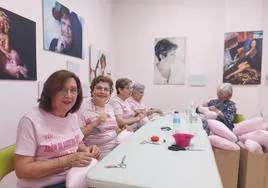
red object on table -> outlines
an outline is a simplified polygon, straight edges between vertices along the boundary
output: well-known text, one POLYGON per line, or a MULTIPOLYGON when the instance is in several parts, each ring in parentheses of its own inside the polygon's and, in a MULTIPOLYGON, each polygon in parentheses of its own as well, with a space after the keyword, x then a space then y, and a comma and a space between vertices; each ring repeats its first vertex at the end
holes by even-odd
POLYGON ((174 138, 177 146, 184 147, 188 147, 192 138, 193 138, 193 135, 184 133, 177 133, 172 135, 174 138))
POLYGON ((152 136, 151 139, 152 142, 158 142, 159 141, 159 137, 157 136, 152 136))

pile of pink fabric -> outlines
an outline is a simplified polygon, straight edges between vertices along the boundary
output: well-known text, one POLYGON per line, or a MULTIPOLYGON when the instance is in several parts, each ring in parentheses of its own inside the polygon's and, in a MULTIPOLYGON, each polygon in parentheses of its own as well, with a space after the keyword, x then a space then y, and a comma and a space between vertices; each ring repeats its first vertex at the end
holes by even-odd
POLYGON ((208 119, 207 122, 208 122, 208 126, 211 132, 209 136, 208 137, 212 146, 223 149, 228 150, 240 150, 240 146, 235 143, 238 142, 238 139, 236 135, 223 123, 217 120, 208 119))
POLYGON ((199 106, 198 109, 199 112, 203 115, 202 117, 206 119, 217 119, 218 115, 216 112, 212 111, 210 111, 208 107, 199 106))
POLYGON ((201 117, 202 119, 206 119, 210 130, 210 134, 208 137, 212 146, 222 149, 229 150, 240 150, 240 148, 236 143, 238 140, 237 136, 223 123, 217 120, 218 115, 216 112, 212 111, 210 111, 208 107, 199 106, 198 109, 198 111, 202 114, 201 117))
POLYGON ((245 149, 249 151, 249 152, 258 153, 263 153, 263 148, 268 148, 268 132, 267 130, 268 126, 263 117, 255 117, 241 122, 237 124, 233 130, 234 134, 238 137, 239 141, 238 143, 240 147, 245 149))

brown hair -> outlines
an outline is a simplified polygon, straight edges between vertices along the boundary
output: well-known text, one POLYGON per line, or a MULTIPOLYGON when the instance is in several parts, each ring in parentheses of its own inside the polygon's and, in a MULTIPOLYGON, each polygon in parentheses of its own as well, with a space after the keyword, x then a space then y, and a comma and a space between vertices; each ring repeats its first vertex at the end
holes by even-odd
POLYGON ((112 94, 113 90, 113 82, 111 78, 107 76, 100 75, 100 76, 95 77, 92 81, 90 87, 91 91, 91 95, 92 97, 92 93, 96 85, 100 82, 104 82, 109 84, 110 90, 110 94, 112 94))
POLYGON ((52 15, 56 20, 61 21, 62 18, 65 17, 71 20, 70 17, 70 10, 66 7, 57 1, 56 0, 55 5, 52 9, 52 15))
POLYGON ((122 89, 123 89, 129 84, 133 82, 129 79, 127 78, 121 78, 117 80, 116 83, 115 87, 116 87, 117 94, 119 94, 119 88, 122 89))
POLYGON ((0 17, 4 18, 3 19, 4 25, 4 33, 7 34, 8 34, 10 27, 9 19, 6 13, 2 11, 0 11, 0 17))
POLYGON ((45 81, 43 89, 41 95, 40 99, 38 99, 39 105, 39 107, 48 112, 52 111, 52 101, 55 96, 64 86, 64 85, 69 78, 74 78, 76 82, 77 86, 78 93, 77 94, 77 99, 75 105, 70 109, 68 113, 70 112, 72 113, 78 111, 81 105, 83 98, 82 93, 82 89, 80 79, 73 73, 69 71, 65 70, 59 70, 50 75, 48 79, 45 81))

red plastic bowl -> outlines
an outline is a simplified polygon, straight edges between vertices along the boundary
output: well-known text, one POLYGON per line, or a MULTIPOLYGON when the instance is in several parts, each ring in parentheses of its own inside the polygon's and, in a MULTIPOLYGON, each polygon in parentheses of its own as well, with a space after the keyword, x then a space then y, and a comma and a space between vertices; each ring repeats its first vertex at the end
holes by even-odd
POLYGON ((193 138, 193 135, 184 133, 177 133, 172 135, 174 138, 177 146, 184 147, 188 147, 192 138, 193 138))

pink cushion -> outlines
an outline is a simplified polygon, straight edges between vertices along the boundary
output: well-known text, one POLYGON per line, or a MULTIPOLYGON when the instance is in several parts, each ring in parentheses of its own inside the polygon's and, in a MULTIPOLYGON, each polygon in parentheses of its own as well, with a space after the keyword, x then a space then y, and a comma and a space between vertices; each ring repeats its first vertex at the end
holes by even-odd
POLYGON ((132 134, 133 136, 133 132, 131 131, 123 130, 122 132, 118 134, 117 139, 118 142, 121 143, 131 136, 132 134))
POLYGON ((208 137, 212 146, 222 149, 229 150, 240 150, 240 147, 236 144, 226 139, 216 135, 212 135, 208 136, 208 137))
POLYGON ((209 107, 207 107, 199 106, 198 109, 199 112, 205 116, 205 119, 217 119, 218 115, 216 112, 212 111, 209 110, 209 107))
POLYGON ((208 124, 208 126, 211 132, 216 135, 220 136, 229 140, 233 142, 236 142, 237 141, 237 137, 235 135, 226 125, 221 122, 217 120, 207 120, 208 124))
POLYGON ((205 114, 205 113, 210 111, 208 107, 199 106, 198 109, 199 112, 203 114, 205 114))
POLYGON ((239 141, 240 139, 243 143, 244 142, 248 139, 255 141, 266 148, 268 148, 268 132, 264 130, 256 130, 258 131, 251 132, 243 135, 239 137, 239 141))
POLYGON ((258 130, 266 129, 268 127, 263 118, 261 117, 254 117, 254 118, 247 120, 243 121, 239 123, 234 127, 233 131, 235 135, 240 136, 246 133, 252 132, 258 130))
POLYGON ((217 119, 218 115, 216 112, 212 111, 207 111, 209 112, 205 112, 205 114, 204 114, 207 120, 208 119, 217 119))
POLYGON ((259 154, 263 153, 263 151, 262 146, 258 143, 252 140, 248 139, 245 141, 245 146, 248 151, 254 153, 261 153, 259 154))
POLYGON ((86 181, 86 175, 89 170, 96 165, 98 161, 96 159, 92 158, 91 164, 85 167, 74 167, 69 170, 66 177, 66 187, 69 188, 88 188, 86 181))
POLYGON ((246 149, 246 148, 245 144, 241 141, 238 141, 236 144, 240 146, 241 148, 246 149))

